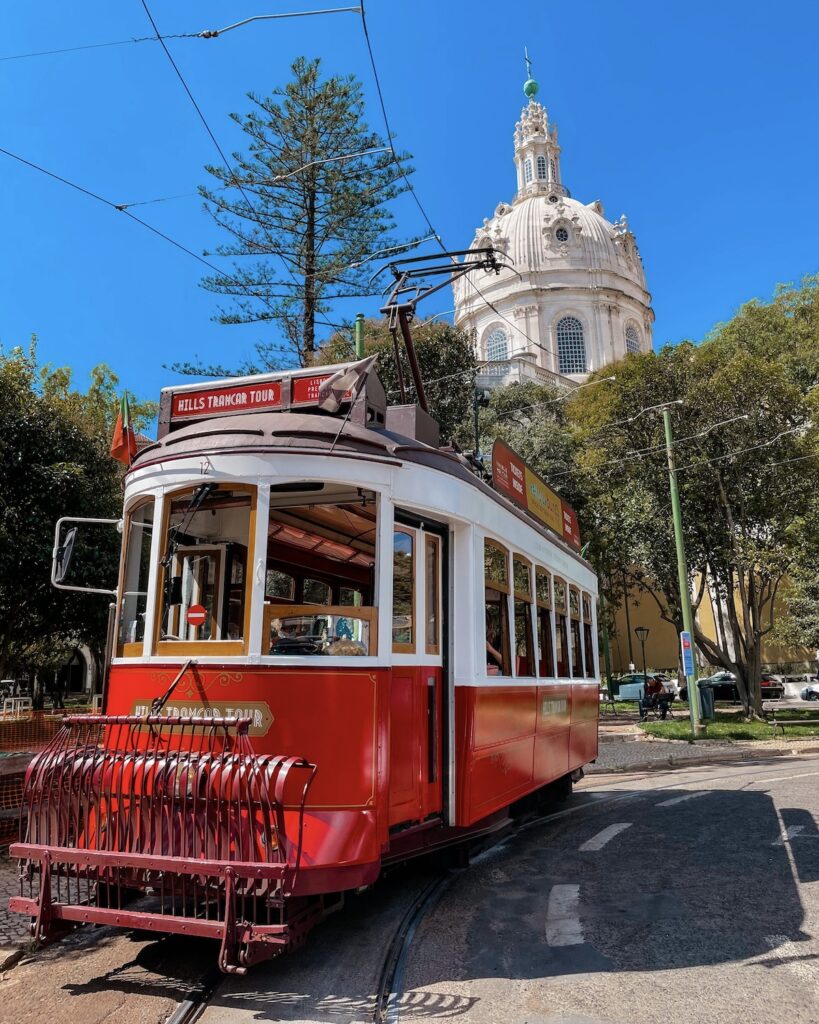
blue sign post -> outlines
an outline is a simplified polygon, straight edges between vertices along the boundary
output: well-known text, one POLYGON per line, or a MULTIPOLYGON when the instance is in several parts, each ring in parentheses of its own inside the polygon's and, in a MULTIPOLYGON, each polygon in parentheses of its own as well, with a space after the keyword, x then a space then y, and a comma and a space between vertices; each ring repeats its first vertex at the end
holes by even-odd
POLYGON ((694 676, 694 668, 692 638, 690 632, 681 630, 680 635, 681 650, 684 673, 689 680, 694 676))

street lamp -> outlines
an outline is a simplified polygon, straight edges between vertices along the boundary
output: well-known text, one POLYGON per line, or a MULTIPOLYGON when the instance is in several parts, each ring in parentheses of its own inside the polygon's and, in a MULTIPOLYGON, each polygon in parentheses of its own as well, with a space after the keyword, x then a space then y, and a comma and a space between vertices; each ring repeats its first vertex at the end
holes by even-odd
POLYGON ((642 648, 643 673, 644 675, 644 697, 645 695, 645 689, 647 685, 646 655, 645 650, 645 644, 650 631, 648 627, 642 626, 637 626, 634 631, 642 648))

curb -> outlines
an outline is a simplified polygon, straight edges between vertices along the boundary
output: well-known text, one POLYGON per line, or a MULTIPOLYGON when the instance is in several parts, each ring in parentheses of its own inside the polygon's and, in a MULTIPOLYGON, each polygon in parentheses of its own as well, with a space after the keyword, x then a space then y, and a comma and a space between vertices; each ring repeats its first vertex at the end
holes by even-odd
POLYGON ((615 767, 599 766, 592 764, 585 767, 586 775, 625 773, 639 771, 664 771, 702 766, 718 763, 742 761, 772 760, 785 756, 812 754, 816 756, 819 752, 815 746, 808 748, 798 748, 754 751, 745 749, 736 752, 714 753, 710 756, 698 758, 683 758, 670 755, 666 758, 647 761, 635 761, 625 765, 619 765, 615 767))

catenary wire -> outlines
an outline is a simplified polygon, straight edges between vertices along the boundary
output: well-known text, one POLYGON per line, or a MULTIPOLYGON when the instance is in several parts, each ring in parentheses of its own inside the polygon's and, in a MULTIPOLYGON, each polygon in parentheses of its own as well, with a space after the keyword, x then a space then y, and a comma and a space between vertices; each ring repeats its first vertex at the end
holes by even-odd
POLYGON ((0 62, 27 59, 73 52, 148 42, 155 42, 164 39, 200 39, 204 40, 215 39, 234 29, 256 21, 286 19, 347 12, 360 13, 360 7, 344 7, 338 8, 253 16, 220 29, 186 33, 166 34, 160 36, 132 37, 127 39, 90 44, 82 44, 70 47, 2 56, 0 62))

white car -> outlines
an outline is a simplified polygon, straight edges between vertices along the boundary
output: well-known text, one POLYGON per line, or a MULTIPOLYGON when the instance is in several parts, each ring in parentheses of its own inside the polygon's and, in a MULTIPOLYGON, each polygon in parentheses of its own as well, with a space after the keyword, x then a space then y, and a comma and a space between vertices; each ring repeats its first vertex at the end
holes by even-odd
POLYGON ((819 681, 814 681, 806 687, 801 690, 800 695, 803 700, 814 701, 819 699, 819 681))

